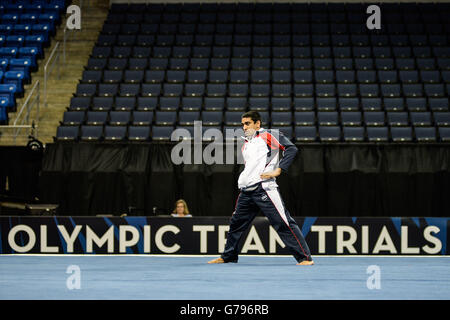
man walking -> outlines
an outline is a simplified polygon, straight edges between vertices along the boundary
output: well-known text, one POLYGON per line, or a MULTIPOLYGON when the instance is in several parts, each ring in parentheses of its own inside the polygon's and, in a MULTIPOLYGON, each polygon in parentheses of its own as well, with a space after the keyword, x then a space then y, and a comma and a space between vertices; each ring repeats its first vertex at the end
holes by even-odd
POLYGON ((259 113, 255 111, 250 111, 242 114, 242 123, 245 134, 245 139, 242 151, 245 167, 238 180, 238 186, 241 191, 238 197, 235 210, 231 218, 225 249, 220 257, 210 261, 207 263, 225 263, 238 261, 238 246, 242 236, 252 222, 259 210, 264 214, 297 261, 297 265, 314 265, 309 248, 296 222, 285 207, 278 190, 276 179, 283 171, 287 171, 298 150, 296 146, 281 133, 261 128, 261 118, 259 113), (280 152, 284 153, 280 162, 279 159, 280 152))

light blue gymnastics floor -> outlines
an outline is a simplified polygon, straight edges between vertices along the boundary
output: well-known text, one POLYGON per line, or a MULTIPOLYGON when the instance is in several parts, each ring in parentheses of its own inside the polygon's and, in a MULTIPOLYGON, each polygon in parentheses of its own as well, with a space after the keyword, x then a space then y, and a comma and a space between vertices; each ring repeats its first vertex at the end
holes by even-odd
POLYGON ((38 256, 2 255, 0 259, 0 300, 16 299, 25 300, 31 299, 44 300, 50 299, 105 300, 113 299, 124 300, 134 299, 167 300, 366 300, 376 299, 395 300, 422 299, 446 300, 450 299, 450 257, 314 257, 315 266, 296 266, 294 258, 287 256, 241 256, 238 264, 206 264, 213 256, 98 256, 94 255, 78 256, 38 256), (378 271, 378 280, 379 288, 369 289, 367 281, 375 275, 367 270, 370 265, 378 271), (69 266, 76 266, 80 272, 67 273, 69 266), (70 283, 80 285, 79 289, 75 288, 70 290, 67 285, 68 279, 70 283))

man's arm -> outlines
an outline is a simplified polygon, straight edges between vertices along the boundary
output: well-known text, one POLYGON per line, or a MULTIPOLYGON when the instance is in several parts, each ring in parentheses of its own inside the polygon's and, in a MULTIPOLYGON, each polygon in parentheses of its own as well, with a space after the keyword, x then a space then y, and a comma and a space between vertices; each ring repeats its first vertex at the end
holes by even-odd
POLYGON ((298 151, 298 148, 287 138, 280 132, 279 137, 279 141, 281 146, 284 147, 283 153, 283 157, 280 162, 279 166, 283 171, 287 171, 290 166, 292 163, 298 151))
POLYGON ((260 178, 264 179, 277 178, 282 172, 282 171, 286 172, 293 161, 299 149, 287 138, 279 131, 278 139, 278 143, 274 143, 279 146, 278 147, 283 153, 283 157, 279 163, 279 166, 274 171, 261 174, 260 178))

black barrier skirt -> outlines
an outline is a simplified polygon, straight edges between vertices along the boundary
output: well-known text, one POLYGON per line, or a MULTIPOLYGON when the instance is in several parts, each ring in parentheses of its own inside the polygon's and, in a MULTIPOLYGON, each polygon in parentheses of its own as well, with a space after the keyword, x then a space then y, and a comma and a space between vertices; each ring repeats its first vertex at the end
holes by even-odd
MULTIPOLYGON (((56 203, 60 205, 58 214, 66 215, 120 214, 125 213, 136 215, 168 214, 173 210, 174 202, 180 198, 185 199, 193 216, 231 216, 238 196, 237 179, 243 168, 243 164, 186 164, 174 165, 171 160, 171 150, 175 144, 67 143, 48 144, 43 159, 40 181, 39 196, 44 203, 56 203)), ((446 216, 450 203, 450 148, 446 145, 401 145, 397 144, 371 145, 298 145, 300 151, 288 171, 277 179, 283 199, 292 215, 304 216, 446 216)))
POLYGON ((41 169, 43 155, 43 151, 41 150, 34 151, 26 147, 2 146, 4 147, 0 147, 0 196, 16 201, 25 201, 29 202, 33 201, 38 192, 39 182, 39 173, 41 169))

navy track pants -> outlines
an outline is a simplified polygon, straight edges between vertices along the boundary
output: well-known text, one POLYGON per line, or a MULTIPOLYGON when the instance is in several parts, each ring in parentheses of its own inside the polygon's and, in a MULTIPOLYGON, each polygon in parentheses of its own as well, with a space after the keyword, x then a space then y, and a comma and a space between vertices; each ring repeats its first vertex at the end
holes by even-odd
POLYGON ((285 207, 278 189, 265 187, 261 182, 254 191, 241 191, 237 201, 235 211, 232 216, 226 242, 225 249, 221 256, 226 262, 237 262, 238 258, 239 243, 243 234, 247 229, 260 210, 267 218, 291 253, 298 262, 306 260, 312 260, 309 248, 299 227, 288 211, 285 207))

